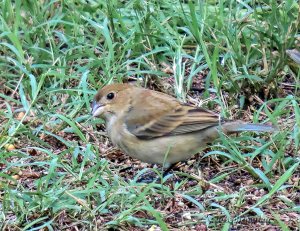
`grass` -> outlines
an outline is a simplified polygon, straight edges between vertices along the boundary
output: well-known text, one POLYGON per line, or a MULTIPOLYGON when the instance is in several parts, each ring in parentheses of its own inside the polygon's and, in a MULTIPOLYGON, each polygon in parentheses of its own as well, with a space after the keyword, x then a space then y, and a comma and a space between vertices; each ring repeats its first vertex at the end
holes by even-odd
MULTIPOLYGON (((64 230, 68 229, 91 230, 115 229, 124 230, 221 230, 237 229, 242 230, 272 228, 286 230, 299 229, 300 211, 299 165, 300 161, 300 110, 299 103, 300 71, 297 55, 289 56, 289 50, 299 49, 300 2, 293 0, 281 1, 225 1, 221 0, 199 1, 61 1, 21 1, 1 0, 0 47, 0 224, 1 230, 64 230), (126 157, 111 145, 105 134, 102 120, 90 118, 90 101, 99 88, 111 82, 125 82, 133 80, 142 86, 172 94, 182 101, 189 102, 219 112, 223 117, 259 123, 274 123, 280 130, 272 134, 243 133, 238 136, 228 137, 221 133, 218 141, 181 166, 180 170, 156 183, 138 183, 138 177, 154 167, 126 157)), ((160 175, 161 170, 152 169, 160 175)))

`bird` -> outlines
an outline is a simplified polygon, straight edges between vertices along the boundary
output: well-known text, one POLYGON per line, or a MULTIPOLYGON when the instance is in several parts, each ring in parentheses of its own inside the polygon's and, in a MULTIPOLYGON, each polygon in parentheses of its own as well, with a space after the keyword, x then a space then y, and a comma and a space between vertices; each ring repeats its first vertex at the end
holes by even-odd
POLYGON ((236 120, 235 121, 222 118, 217 114, 209 110, 178 101, 177 99, 164 93, 124 83, 115 83, 104 86, 97 92, 91 105, 93 117, 98 117, 104 119, 108 136, 112 143, 128 155, 147 163, 162 165, 167 168, 179 162, 187 160, 217 138, 221 132, 227 134, 245 131, 266 132, 273 132, 277 129, 273 125, 254 124, 236 120))

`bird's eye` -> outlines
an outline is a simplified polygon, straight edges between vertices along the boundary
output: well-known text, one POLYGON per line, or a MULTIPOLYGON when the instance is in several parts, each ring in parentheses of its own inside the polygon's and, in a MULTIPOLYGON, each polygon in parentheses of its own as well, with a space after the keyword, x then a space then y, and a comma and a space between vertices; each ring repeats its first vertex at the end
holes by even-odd
POLYGON ((114 98, 115 94, 112 92, 110 93, 108 93, 106 97, 107 97, 108 100, 112 100, 114 98))

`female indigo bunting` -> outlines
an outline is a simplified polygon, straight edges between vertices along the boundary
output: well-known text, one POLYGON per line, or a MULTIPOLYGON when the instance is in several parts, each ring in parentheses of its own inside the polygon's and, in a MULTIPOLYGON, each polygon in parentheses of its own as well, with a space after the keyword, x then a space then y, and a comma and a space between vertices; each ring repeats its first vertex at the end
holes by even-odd
POLYGON ((220 129, 226 134, 243 131, 271 132, 275 130, 273 126, 254 124, 247 124, 240 121, 233 121, 222 119, 217 114, 202 108, 196 107, 181 103, 171 96, 155 91, 137 87, 127 84, 111 84, 100 89, 96 95, 92 104, 92 113, 94 117, 102 117, 106 122, 106 128, 109 136, 113 144, 117 146, 123 151, 130 156, 141 160, 145 162, 163 164, 166 168, 173 164, 187 159, 198 152, 208 143, 217 138, 219 134, 218 130, 220 129))

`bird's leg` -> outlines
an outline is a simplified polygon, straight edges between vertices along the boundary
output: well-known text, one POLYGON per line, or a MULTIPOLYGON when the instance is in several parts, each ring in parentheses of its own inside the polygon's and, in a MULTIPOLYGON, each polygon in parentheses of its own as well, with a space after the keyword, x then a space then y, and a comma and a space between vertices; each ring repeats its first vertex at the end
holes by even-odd
MULTIPOLYGON (((160 179, 160 177, 154 175, 154 172, 150 171, 152 172, 147 172, 141 176, 141 178, 136 182, 150 183, 154 182, 158 182, 160 179)), ((163 165, 162 170, 162 178, 166 177, 170 171, 176 169, 180 164, 180 162, 172 164, 166 168, 163 165)))
POLYGON ((164 177, 173 169, 177 168, 178 167, 180 162, 172 164, 170 166, 165 169, 167 170, 163 170, 163 177, 164 177))
MULTIPOLYGON (((147 183, 158 182, 160 181, 160 177, 158 176, 154 176, 153 172, 149 172, 151 173, 146 173, 142 175, 142 177, 137 181, 140 182, 147 183)), ((172 164, 165 169, 164 168, 163 166, 162 169, 162 178, 163 178, 168 175, 169 172, 173 169, 177 167, 178 167, 179 163, 174 163, 176 164, 172 164)))

